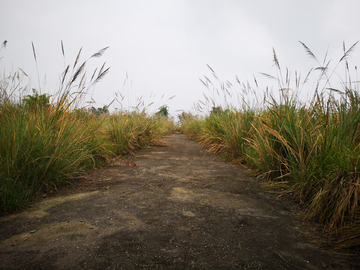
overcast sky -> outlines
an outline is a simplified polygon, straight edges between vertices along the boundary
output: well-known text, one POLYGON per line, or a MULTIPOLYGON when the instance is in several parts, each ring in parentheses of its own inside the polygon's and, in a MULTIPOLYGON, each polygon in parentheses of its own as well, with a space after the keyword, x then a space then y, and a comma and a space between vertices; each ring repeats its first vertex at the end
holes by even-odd
MULTIPOLYGON (((349 47, 360 39, 360 0, 354 0, 112 0, 64 0, 60 1, 44 0, 0 0, 0 42, 8 41, 6 48, 0 51, 0 70, 2 74, 22 68, 31 78, 33 88, 39 88, 35 63, 31 43, 33 41, 36 51, 42 92, 54 93, 57 89, 58 79, 67 64, 73 63, 80 48, 83 47, 82 60, 85 60, 100 49, 110 46, 103 56, 92 60, 88 67, 89 73, 104 62, 111 68, 109 73, 95 88, 92 97, 96 102, 95 106, 99 107, 110 103, 118 92, 126 95, 122 108, 136 105, 136 98, 142 96, 146 104, 154 102, 150 112, 166 103, 174 116, 181 110, 188 111, 197 100, 202 99, 204 93, 208 91, 199 79, 206 76, 212 79, 207 63, 214 69, 221 81, 231 81, 236 89, 236 76, 243 82, 249 81, 253 84, 253 74, 258 78, 260 89, 265 89, 268 79, 262 79, 261 72, 277 75, 273 65, 273 48, 275 49, 281 66, 301 72, 304 78, 311 67, 316 67, 316 62, 308 56, 299 41, 304 42, 321 61, 328 49, 328 58, 333 60, 334 67, 342 55, 343 41, 349 47), (63 41, 66 58, 65 63, 61 51, 61 41, 63 41), (167 99, 175 95, 171 101, 167 99)), ((350 69, 360 62, 360 47, 350 57, 350 69)), ((111 108, 122 106, 114 103, 111 108)))

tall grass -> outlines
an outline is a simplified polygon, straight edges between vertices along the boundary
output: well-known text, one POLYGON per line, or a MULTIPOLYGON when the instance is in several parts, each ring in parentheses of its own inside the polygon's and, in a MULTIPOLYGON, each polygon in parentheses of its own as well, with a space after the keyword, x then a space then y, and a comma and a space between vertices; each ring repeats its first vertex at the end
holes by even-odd
MULTIPOLYGON (((105 52, 106 48, 94 54, 86 61, 80 63, 81 49, 73 65, 68 65, 63 73, 60 84, 60 89, 49 104, 45 104, 38 94, 26 99, 22 96, 27 87, 22 85, 21 76, 27 74, 21 70, 3 77, 0 82, 0 215, 7 214, 25 206, 42 194, 50 191, 72 180, 74 176, 85 173, 90 169, 105 163, 112 156, 133 153, 137 148, 147 146, 154 140, 166 135, 172 128, 170 121, 138 113, 103 115, 97 115, 80 106, 89 89, 106 75, 109 69, 104 66, 92 73, 91 79, 87 81, 86 70, 86 63, 90 58, 99 57, 105 52)), ((36 52, 33 46, 34 57, 36 62, 36 52)))
POLYGON ((146 147, 152 144, 157 140, 169 134, 174 129, 174 125, 170 120, 165 117, 155 116, 150 117, 144 112, 134 111, 133 113, 129 114, 121 112, 111 115, 109 121, 110 122, 108 131, 109 139, 114 145, 114 151, 115 155, 132 154, 138 149, 146 147))
POLYGON ((225 111, 221 110, 216 113, 212 113, 207 117, 203 119, 189 116, 181 122, 181 131, 200 143, 205 148, 230 160, 239 159, 240 161, 245 159, 245 150, 246 138, 248 138, 252 122, 256 113, 255 110, 247 109, 249 110, 227 110, 225 111))
POLYGON ((227 112, 223 111, 218 115, 212 113, 204 119, 197 120, 196 126, 191 122, 184 121, 182 129, 196 139, 205 147, 216 153, 225 153, 231 157, 245 156, 247 163, 257 170, 263 176, 277 184, 286 185, 297 200, 307 206, 305 217, 321 223, 325 225, 325 230, 337 240, 340 247, 360 246, 360 209, 359 205, 360 183, 359 177, 360 163, 360 96, 356 84, 351 81, 347 58, 356 45, 345 51, 339 62, 344 62, 347 76, 346 81, 342 80, 342 89, 335 89, 331 87, 331 80, 336 71, 329 69, 329 62, 320 63, 308 47, 302 43, 307 53, 321 65, 311 71, 321 72, 315 84, 313 99, 304 104, 298 97, 298 91, 301 87, 299 77, 295 78, 296 86, 292 93, 288 73, 282 78, 279 62, 274 50, 274 61, 279 75, 277 79, 281 92, 279 99, 265 93, 266 105, 261 108, 238 111, 234 109, 227 112))

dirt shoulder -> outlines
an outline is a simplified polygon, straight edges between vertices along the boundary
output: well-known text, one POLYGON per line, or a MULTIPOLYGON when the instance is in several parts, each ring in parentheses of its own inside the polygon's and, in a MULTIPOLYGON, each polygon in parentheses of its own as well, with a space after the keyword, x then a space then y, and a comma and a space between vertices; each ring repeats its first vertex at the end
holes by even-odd
POLYGON ((107 166, 98 170, 84 179, 60 191, 57 195, 43 200, 21 213, 0 218, 0 269, 273 269, 358 269, 360 258, 348 251, 336 251, 319 246, 312 241, 321 235, 314 227, 296 218, 296 205, 286 199, 276 200, 274 196, 260 192, 255 179, 248 176, 247 170, 242 167, 226 163, 217 157, 207 153, 183 135, 177 133, 167 137, 171 147, 154 147, 139 152, 133 161, 115 160, 107 166))

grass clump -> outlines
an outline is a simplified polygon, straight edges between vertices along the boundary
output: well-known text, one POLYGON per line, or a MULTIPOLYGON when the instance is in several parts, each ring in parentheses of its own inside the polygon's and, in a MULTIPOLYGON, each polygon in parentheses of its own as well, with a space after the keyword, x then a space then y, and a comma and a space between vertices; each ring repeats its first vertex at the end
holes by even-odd
MULTIPOLYGON (((133 153, 136 149, 150 145, 155 140, 169 133, 173 127, 170 120, 135 112, 126 114, 122 113, 109 114, 107 107, 100 110, 93 110, 80 107, 81 103, 90 88, 106 75, 109 69, 103 66, 92 74, 90 81, 87 81, 85 67, 88 60, 79 63, 81 49, 72 67, 67 66, 61 78, 60 89, 53 98, 46 94, 40 94, 34 89, 33 95, 21 96, 28 88, 22 86, 21 75, 28 76, 21 70, 1 79, 0 84, 0 215, 5 215, 25 206, 42 194, 46 193, 73 180, 75 176, 83 174, 95 167, 106 163, 110 156, 133 153)), ((106 47, 90 57, 99 57, 106 51, 106 47)), ((34 57, 36 62, 36 54, 33 46, 34 57)), ((64 56, 64 47, 62 51, 64 56)))
POLYGON ((154 143, 161 138, 173 131, 175 125, 167 117, 163 117, 156 115, 150 117, 144 112, 135 111, 130 114, 121 112, 111 115, 109 119, 109 123, 108 132, 110 141, 113 143, 114 147, 113 151, 116 155, 133 154, 138 149, 146 147, 154 143))
POLYGON ((1 181, 0 195, 1 201, 0 205, 1 215, 10 212, 24 205, 42 192, 47 192, 69 181, 70 177, 90 168, 101 161, 111 153, 101 132, 102 122, 90 116, 79 118, 76 113, 63 109, 60 104, 55 108, 51 106, 45 109, 33 111, 22 105, 3 103, 1 107, 0 128, 0 177, 1 181))
POLYGON ((279 98, 265 93, 263 106, 252 109, 248 107, 243 110, 232 109, 223 111, 220 107, 215 107, 207 117, 201 119, 184 121, 182 131, 199 141, 201 145, 215 153, 224 154, 232 159, 242 157, 263 176, 277 185, 287 188, 287 192, 291 192, 298 201, 306 205, 306 218, 312 219, 325 225, 325 230, 337 240, 337 244, 342 247, 360 246, 360 209, 359 205, 360 185, 359 175, 360 165, 360 96, 356 84, 352 83, 348 66, 347 58, 354 48, 355 44, 348 50, 344 49, 344 53, 339 62, 345 62, 347 84, 343 80, 340 89, 332 88, 330 82, 335 71, 329 68, 329 63, 324 60, 321 64, 307 46, 302 43, 307 53, 318 62, 319 66, 308 73, 305 84, 311 72, 321 72, 316 82, 313 97, 309 102, 305 103, 300 100, 297 94, 301 88, 300 77, 296 75, 295 82, 295 90, 291 88, 289 74, 282 78, 279 62, 274 50, 274 62, 278 72, 277 82, 280 88, 279 98))
POLYGON ((224 110, 220 107, 214 107, 209 116, 203 119, 192 116, 185 119, 181 122, 181 131, 200 143, 204 148, 208 149, 214 153, 218 154, 229 160, 239 159, 244 161, 245 157, 245 152, 244 150, 246 139, 251 128, 251 124, 255 115, 255 110, 244 110, 240 111, 228 109, 224 110))

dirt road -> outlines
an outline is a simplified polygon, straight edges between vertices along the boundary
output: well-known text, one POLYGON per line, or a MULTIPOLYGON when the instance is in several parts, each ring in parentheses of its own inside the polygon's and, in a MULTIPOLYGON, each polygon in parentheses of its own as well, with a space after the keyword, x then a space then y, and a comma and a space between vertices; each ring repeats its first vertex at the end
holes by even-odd
POLYGON ((275 196, 260 192, 255 179, 247 175, 247 170, 240 166, 229 164, 199 148, 197 144, 177 132, 167 138, 172 147, 154 147, 139 152, 133 162, 122 162, 116 160, 104 168, 97 170, 86 179, 64 189, 49 198, 43 199, 25 212, 0 218, 0 269, 208 269, 357 269, 358 258, 345 251, 326 250, 311 242, 320 235, 314 228, 296 218, 294 214, 296 206, 286 199, 275 200, 275 196))

